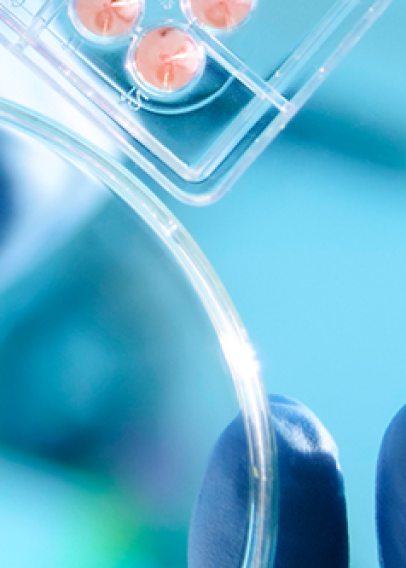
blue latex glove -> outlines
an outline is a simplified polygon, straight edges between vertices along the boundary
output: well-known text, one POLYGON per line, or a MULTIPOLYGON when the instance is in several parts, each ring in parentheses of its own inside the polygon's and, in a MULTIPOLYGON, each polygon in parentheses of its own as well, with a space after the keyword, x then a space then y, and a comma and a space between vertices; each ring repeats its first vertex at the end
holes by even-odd
POLYGON ((406 406, 404 406, 395 417, 389 426, 384 437, 378 461, 377 478, 377 524, 381 565, 385 568, 406 568, 406 406))
MULTIPOLYGON (((346 513, 343 481, 338 464, 336 447, 330 436, 312 412, 301 404, 283 397, 270 396, 273 424, 278 450, 280 494, 280 506, 279 531, 275 562, 275 568, 343 568, 348 566, 348 547, 346 513)), ((194 511, 189 539, 189 568, 236 568, 242 565, 247 519, 248 486, 247 449, 242 421, 239 416, 225 431, 214 449, 194 511)), ((377 478, 377 524, 380 559, 383 568, 406 568, 406 405, 395 417, 385 433, 378 461, 377 478)))
MULTIPOLYGON (((330 435, 313 413, 301 404, 283 397, 270 396, 273 425, 278 449, 279 484, 280 502, 278 543, 276 551, 275 568, 343 568, 348 566, 348 546, 346 508, 342 475, 338 464, 337 449, 330 435)), ((240 416, 225 431, 216 445, 206 473, 193 515, 189 540, 189 568, 236 568, 242 565, 247 523, 248 483, 247 450, 242 420, 240 416)))

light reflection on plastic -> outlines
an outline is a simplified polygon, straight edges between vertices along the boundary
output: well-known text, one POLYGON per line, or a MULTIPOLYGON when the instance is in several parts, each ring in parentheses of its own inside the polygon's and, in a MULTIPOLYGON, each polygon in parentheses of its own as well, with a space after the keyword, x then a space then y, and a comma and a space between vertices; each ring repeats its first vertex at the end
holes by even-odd
POLYGON ((240 376, 244 379, 248 379, 259 374, 260 366, 255 352, 249 342, 243 342, 233 334, 224 334, 220 337, 220 341, 227 360, 231 368, 237 369, 240 376))

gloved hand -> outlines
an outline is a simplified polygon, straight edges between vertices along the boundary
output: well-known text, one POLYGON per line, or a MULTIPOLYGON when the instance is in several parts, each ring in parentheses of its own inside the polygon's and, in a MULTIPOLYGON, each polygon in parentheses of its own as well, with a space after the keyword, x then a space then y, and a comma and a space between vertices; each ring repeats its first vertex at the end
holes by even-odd
MULTIPOLYGON (((337 449, 330 435, 313 413, 300 403, 284 397, 270 396, 272 419, 278 451, 279 483, 279 527, 275 563, 275 568, 343 568, 348 566, 348 544, 346 510, 343 479, 338 462, 337 449)), ((242 566, 245 538, 247 528, 248 470, 246 439, 241 417, 238 417, 225 431, 218 441, 209 464, 193 514, 189 539, 189 568, 236 568, 242 566)))
MULTIPOLYGON (((278 450, 279 484, 279 528, 275 562, 275 568, 343 568, 348 566, 348 546, 346 512, 343 481, 338 463, 336 446, 327 431, 312 412, 299 403, 284 397, 270 396, 272 419, 278 450)), ((247 446, 242 421, 240 416, 225 431, 216 445, 205 476, 193 515, 189 541, 189 568, 236 568, 242 565, 247 524, 248 478, 247 446)), ((377 526, 380 561, 383 568, 406 568, 406 405, 395 417, 385 433, 378 461, 377 478, 377 526)))
POLYGON ((406 406, 404 406, 395 417, 389 426, 384 436, 378 461, 377 478, 377 523, 380 557, 381 565, 385 568, 406 568, 406 406))

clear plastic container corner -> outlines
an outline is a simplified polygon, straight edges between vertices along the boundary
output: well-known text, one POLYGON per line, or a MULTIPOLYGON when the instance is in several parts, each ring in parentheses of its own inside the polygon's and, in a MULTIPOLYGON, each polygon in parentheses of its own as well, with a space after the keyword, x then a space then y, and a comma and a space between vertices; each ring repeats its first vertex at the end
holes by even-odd
MULTIPOLYGON (((127 167, 151 189, 157 183, 181 201, 193 205, 207 205, 220 198, 300 109, 336 65, 352 48, 389 5, 392 0, 320 0, 304 5, 296 0, 248 0, 242 23, 226 29, 228 20, 212 11, 211 16, 220 28, 210 27, 191 2, 180 0, 158 0, 141 5, 133 24, 129 21, 127 30, 118 27, 117 37, 110 31, 114 26, 112 7, 115 0, 109 0, 110 12, 98 12, 98 22, 102 13, 104 30, 99 36, 76 21, 80 12, 76 0, 0 0, 0 44, 10 51, 79 109, 111 138, 117 148, 128 158, 127 167), (178 28, 184 31, 190 44, 180 57, 189 59, 179 67, 179 50, 169 57, 166 53, 163 67, 156 72, 163 82, 146 89, 136 72, 130 72, 138 46, 147 31, 172 30, 175 38, 178 28), (178 90, 170 88, 170 81, 176 83, 177 73, 183 72, 189 66, 191 81, 178 90), (203 69, 193 65, 196 60, 190 52, 193 42, 204 55, 203 69)), ((217 0, 194 0, 215 8, 227 6, 217 0)), ((94 5, 104 0, 92 0, 94 5)))

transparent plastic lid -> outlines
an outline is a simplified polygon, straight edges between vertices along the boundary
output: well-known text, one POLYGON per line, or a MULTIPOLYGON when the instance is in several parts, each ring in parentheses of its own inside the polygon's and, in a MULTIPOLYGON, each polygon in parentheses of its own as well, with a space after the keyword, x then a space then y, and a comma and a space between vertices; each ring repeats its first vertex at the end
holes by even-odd
POLYGON ((276 457, 267 401, 260 375, 260 366, 239 318, 223 286, 193 240, 173 215, 127 170, 85 140, 24 108, 0 99, 0 122, 45 142, 47 146, 109 185, 122 200, 107 199, 48 254, 41 256, 7 286, 1 279, 0 368, 0 477, 10 490, 0 512, 0 524, 7 528, 1 557, 14 566, 84 566, 89 567, 136 566, 159 568, 179 568, 187 564, 187 534, 194 503, 215 442, 226 427, 240 412, 244 421, 248 453, 248 491, 244 566, 250 568, 271 567, 276 538, 277 514, 276 457))
POLYGON ((99 125, 129 159, 129 168, 152 189, 157 183, 182 201, 197 205, 208 204, 219 198, 285 126, 335 66, 390 4, 390 0, 316 0, 308 4, 294 0, 90 0, 0 0, 0 42, 99 125))

